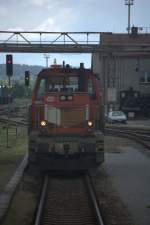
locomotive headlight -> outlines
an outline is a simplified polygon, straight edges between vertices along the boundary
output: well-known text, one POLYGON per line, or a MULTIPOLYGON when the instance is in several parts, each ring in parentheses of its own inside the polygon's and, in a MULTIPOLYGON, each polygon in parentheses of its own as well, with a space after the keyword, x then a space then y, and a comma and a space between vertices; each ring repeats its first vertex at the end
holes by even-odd
POLYGON ((88 126, 91 127, 93 126, 93 122, 92 121, 88 121, 88 126))
POLYGON ((44 120, 40 122, 40 124, 43 128, 44 127, 47 125, 46 120, 45 122, 44 120))

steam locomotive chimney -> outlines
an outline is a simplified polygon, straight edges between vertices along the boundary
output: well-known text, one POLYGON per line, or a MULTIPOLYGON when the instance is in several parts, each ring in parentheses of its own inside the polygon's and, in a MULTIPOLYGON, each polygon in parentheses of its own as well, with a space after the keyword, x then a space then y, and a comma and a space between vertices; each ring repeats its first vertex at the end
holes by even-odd
POLYGON ((65 68, 65 61, 63 61, 63 68, 65 68))
POLYGON ((80 63, 79 77, 78 83, 79 87, 79 91, 82 91, 80 92, 84 91, 85 83, 85 78, 84 67, 84 63, 80 63))
POLYGON ((80 63, 80 69, 84 69, 84 63, 80 63))

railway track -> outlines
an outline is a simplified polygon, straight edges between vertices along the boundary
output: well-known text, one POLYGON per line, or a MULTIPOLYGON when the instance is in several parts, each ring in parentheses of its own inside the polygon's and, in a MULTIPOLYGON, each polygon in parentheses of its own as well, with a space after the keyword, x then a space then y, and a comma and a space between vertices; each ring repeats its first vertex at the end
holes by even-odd
POLYGON ((150 149, 150 130, 146 129, 137 128, 135 129, 131 128, 133 129, 126 128, 120 127, 122 128, 116 127, 108 127, 105 129, 106 133, 106 134, 118 136, 124 137, 134 140, 139 143, 143 145, 147 148, 150 149))
POLYGON ((41 196, 38 208, 34 225, 49 225, 47 224, 55 225, 53 224, 62 225, 68 225, 72 224, 77 225, 75 224, 82 225, 104 225, 101 215, 99 206, 94 189, 89 175, 85 175, 78 177, 65 177, 54 178, 47 175, 45 178, 41 196))
POLYGON ((10 118, 6 117, 2 116, 4 117, 0 117, 0 123, 7 124, 14 126, 20 125, 21 126, 27 126, 27 122, 22 118, 10 118))

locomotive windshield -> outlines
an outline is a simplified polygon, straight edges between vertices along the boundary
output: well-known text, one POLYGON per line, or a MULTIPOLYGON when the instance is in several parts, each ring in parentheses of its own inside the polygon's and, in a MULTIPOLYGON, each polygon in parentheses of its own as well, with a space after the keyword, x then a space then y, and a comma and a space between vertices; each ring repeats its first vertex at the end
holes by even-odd
POLYGON ((79 91, 78 77, 76 76, 66 76, 68 77, 62 76, 53 76, 55 77, 45 78, 40 79, 37 88, 37 97, 38 99, 45 95, 46 91, 47 93, 52 92, 75 92, 79 91))
POLYGON ((68 77, 53 77, 49 78, 47 90, 49 91, 47 92, 59 92, 66 91, 73 92, 78 91, 78 77, 72 76, 68 77))

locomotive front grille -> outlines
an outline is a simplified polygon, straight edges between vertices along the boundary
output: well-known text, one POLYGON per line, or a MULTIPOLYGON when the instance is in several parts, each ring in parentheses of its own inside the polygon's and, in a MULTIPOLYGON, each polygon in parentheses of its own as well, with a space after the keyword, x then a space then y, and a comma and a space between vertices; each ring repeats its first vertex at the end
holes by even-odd
POLYGON ((79 126, 83 125, 83 123, 85 119, 84 110, 82 109, 64 109, 62 110, 61 111, 61 126, 64 127, 70 127, 79 126))
POLYGON ((46 106, 45 109, 45 118, 49 123, 54 125, 58 127, 81 127, 85 124, 84 123, 88 116, 87 109, 86 107, 78 108, 59 108, 48 106, 46 106))

